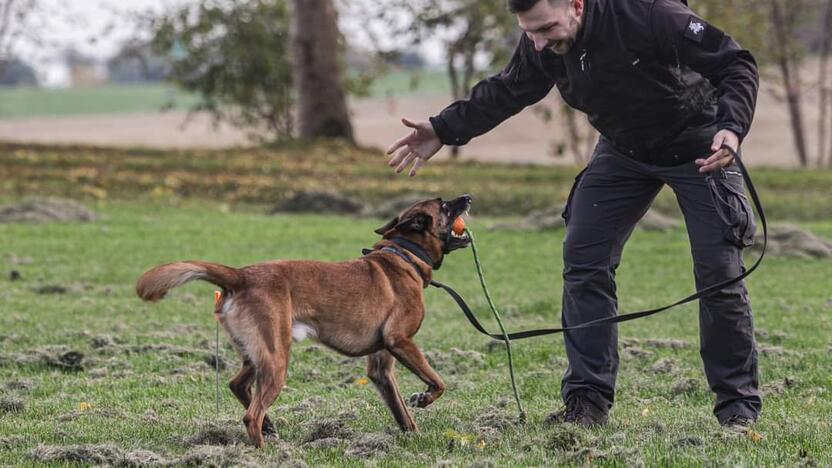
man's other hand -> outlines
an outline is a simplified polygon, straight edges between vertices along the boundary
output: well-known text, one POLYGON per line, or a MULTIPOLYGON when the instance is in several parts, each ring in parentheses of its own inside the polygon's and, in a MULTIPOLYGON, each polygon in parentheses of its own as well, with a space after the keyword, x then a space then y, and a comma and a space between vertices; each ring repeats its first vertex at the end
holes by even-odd
POLYGON ((705 173, 726 167, 733 163, 733 155, 721 146, 726 145, 737 152, 739 145, 739 139, 737 135, 730 130, 724 129, 715 134, 711 148, 714 153, 706 159, 698 159, 694 161, 699 167, 699 173, 705 173))
POLYGON ((387 155, 393 155, 389 161, 389 165, 396 168, 396 173, 400 173, 413 161, 413 165, 409 173, 411 177, 415 176, 418 170, 434 155, 441 149, 443 145, 429 122, 413 122, 403 117, 402 122, 406 127, 413 129, 409 134, 392 144, 387 151, 387 155))

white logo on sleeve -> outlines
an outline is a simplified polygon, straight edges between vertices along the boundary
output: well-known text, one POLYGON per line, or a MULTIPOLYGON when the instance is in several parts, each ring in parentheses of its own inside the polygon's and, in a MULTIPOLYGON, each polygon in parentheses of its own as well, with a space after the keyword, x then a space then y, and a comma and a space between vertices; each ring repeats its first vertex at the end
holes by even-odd
POLYGON ((694 35, 698 36, 705 28, 703 24, 698 22, 691 21, 689 24, 689 28, 694 35))

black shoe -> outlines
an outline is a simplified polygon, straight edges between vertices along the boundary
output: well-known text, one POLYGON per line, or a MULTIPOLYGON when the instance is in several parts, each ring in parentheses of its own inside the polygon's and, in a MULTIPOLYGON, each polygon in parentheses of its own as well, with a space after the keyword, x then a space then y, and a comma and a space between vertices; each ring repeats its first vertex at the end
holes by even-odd
POLYGON ((742 415, 731 415, 726 419, 720 422, 721 426, 727 429, 742 432, 747 432, 751 427, 754 424, 755 420, 749 417, 742 415))
POLYGON ((585 392, 581 391, 575 391, 567 397, 565 408, 555 413, 550 414, 545 421, 547 423, 572 423, 587 427, 606 425, 608 421, 608 412, 604 409, 600 408, 587 397, 585 392))

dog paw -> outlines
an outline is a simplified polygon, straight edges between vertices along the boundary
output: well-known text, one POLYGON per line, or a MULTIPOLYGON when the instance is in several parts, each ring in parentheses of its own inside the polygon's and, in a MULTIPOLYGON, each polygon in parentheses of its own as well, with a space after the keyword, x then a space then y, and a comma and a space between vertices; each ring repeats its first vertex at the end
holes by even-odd
POLYGON ((409 401, 410 406, 414 407, 423 408, 427 406, 431 403, 430 394, 426 392, 416 393, 410 396, 409 401))
POLYGON ((270 420, 265 419, 261 430, 261 434, 266 438, 277 435, 277 433, 274 426, 270 420))

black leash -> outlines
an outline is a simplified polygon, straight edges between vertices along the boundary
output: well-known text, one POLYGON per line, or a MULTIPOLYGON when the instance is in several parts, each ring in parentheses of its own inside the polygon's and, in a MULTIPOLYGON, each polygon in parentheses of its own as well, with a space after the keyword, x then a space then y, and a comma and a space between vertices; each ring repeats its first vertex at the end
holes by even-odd
POLYGON ((726 145, 721 147, 730 152, 739 168, 747 188, 760 218, 764 233, 762 252, 752 267, 746 270, 740 276, 711 285, 669 305, 652 309, 598 319, 568 327, 530 330, 512 333, 506 335, 489 333, 479 322, 462 297, 450 287, 435 280, 431 281, 431 285, 445 290, 457 303, 469 321, 479 332, 488 336, 495 340, 506 341, 560 333, 566 331, 575 330, 628 321, 656 314, 706 296, 733 284, 741 281, 755 271, 760 264, 765 254, 767 243, 767 224, 764 212, 759 197, 748 172, 741 159, 739 153, 726 145))

